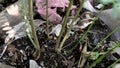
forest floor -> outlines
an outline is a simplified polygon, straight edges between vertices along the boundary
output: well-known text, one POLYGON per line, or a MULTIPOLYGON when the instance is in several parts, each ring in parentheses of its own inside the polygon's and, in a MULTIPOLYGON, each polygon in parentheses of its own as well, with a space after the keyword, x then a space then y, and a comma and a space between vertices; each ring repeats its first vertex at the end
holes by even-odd
MULTIPOLYGON (((56 39, 57 37, 54 35, 50 35, 50 38, 47 38, 47 35, 45 31, 46 27, 46 24, 43 24, 38 27, 42 30, 38 30, 36 31, 37 35, 40 45, 41 50, 40 57, 40 58, 36 60, 33 56, 32 54, 34 53, 35 49, 28 37, 23 37, 16 40, 11 43, 12 44, 7 45, 7 49, 5 51, 3 55, 0 59, 0 63, 1 68, 3 64, 7 65, 12 66, 11 68, 15 68, 13 67, 19 68, 26 68, 30 67, 31 62, 29 61, 31 60, 35 61, 40 68, 50 68, 54 67, 59 68, 75 68, 79 67, 84 68, 88 68, 91 64, 91 63, 95 62, 95 60, 110 48, 110 45, 112 41, 111 36, 105 40, 104 41, 99 48, 97 48, 93 53, 92 51, 101 40, 107 35, 108 35, 111 30, 100 20, 96 20, 91 29, 90 29, 85 37, 82 42, 78 43, 80 38, 81 38, 84 32, 88 29, 90 25, 87 27, 81 30, 75 30, 71 31, 73 32, 65 42, 62 50, 60 54, 59 54, 55 51, 56 39), (91 52, 92 53, 91 56, 87 55, 91 52), (82 62, 79 64, 77 63, 82 62)), ((100 63, 96 64, 94 68, 105 68, 112 64, 114 62, 120 57, 120 55, 116 54, 117 53, 111 54, 111 53, 107 55, 106 56, 100 63)), ((0 12, 2 12, 8 6, 17 1, 15 0, 10 0, 12 1, 6 0, 6 2, 0 3, 0 12)), ((4 47, 5 45, 4 40, 5 40, 2 36, 4 35, 0 32, 1 33, 0 40, 0 54, 2 53, 5 48, 4 47)), ((34 19, 38 19, 41 17, 35 12, 34 19)), ((84 13, 89 11, 83 9, 82 10, 80 13, 82 15, 86 14, 84 13)), ((98 4, 97 0, 94 0, 93 2, 94 8, 96 4, 97 6, 98 4)), ((108 5, 105 8, 105 9, 110 8, 112 7, 108 5)), ((91 14, 95 15, 92 13, 91 13, 91 14)), ((8 67, 3 67, 6 68, 8 67)), ((51 26, 53 26, 52 24, 51 26)), ((34 62, 33 64, 35 64, 34 62)))

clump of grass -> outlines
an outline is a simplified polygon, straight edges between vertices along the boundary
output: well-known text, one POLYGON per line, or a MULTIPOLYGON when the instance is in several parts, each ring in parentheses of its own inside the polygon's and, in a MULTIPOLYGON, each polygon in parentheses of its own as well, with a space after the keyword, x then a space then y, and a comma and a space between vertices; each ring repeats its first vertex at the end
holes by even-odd
POLYGON ((61 52, 63 45, 65 41, 68 37, 71 30, 73 26, 74 21, 76 20, 83 6, 84 2, 84 0, 83 0, 77 11, 75 16, 74 17, 70 25, 70 26, 67 31, 62 41, 59 46, 58 51, 61 52))
MULTIPOLYGON (((59 53, 60 53, 65 42, 68 37, 68 35, 71 30, 73 26, 74 21, 76 20, 82 8, 83 3, 85 2, 83 1, 82 0, 82 5, 81 4, 76 13, 76 14, 73 19, 71 24, 70 25, 70 26, 65 34, 65 36, 63 36, 64 31, 67 24, 68 19, 70 12, 71 7, 73 3, 73 0, 70 0, 69 6, 68 6, 66 14, 64 18, 61 31, 59 37, 57 38, 55 50, 59 53), (62 41, 61 42, 62 35, 63 37, 62 41)), ((33 20, 33 5, 32 0, 29 0, 28 4, 29 6, 29 12, 30 22, 32 33, 33 39, 33 41, 31 36, 30 33, 27 28, 29 23, 28 24, 28 20, 27 18, 25 9, 24 4, 24 0, 22 0, 23 4, 22 2, 23 8, 22 6, 25 21, 26 23, 26 31, 29 38, 33 44, 36 49, 36 52, 35 52, 38 57, 40 53, 40 47, 36 34, 34 25, 33 20)), ((106 52, 91 64, 89 68, 95 67, 94 66, 98 63, 100 63, 103 59, 108 54, 117 47, 120 46, 120 43, 116 43, 113 48, 112 48, 106 52)), ((96 20, 97 20, 99 15, 94 19, 94 20, 92 24, 88 27, 87 31, 85 31, 83 35, 79 40, 74 47, 69 50, 71 51, 75 49, 73 48, 76 48, 79 43, 83 41, 88 32, 91 28, 96 20)), ((90 54, 88 55, 90 56, 93 51, 94 53, 94 49, 95 51, 97 47, 101 44, 109 37, 118 29, 116 29, 114 30, 104 38, 102 39, 104 40, 99 41, 101 42, 97 44, 95 48, 94 47, 90 54)), ((46 0, 46 6, 47 4, 46 8, 47 6, 46 11, 46 20, 47 24, 46 22, 47 28, 46 28, 48 39, 49 37, 49 27, 47 26, 49 26, 48 22, 49 24, 48 19, 48 0, 46 0)), ((84 56, 85 53, 83 53, 79 60, 79 61, 83 60, 81 61, 83 62, 78 62, 78 67, 82 67, 84 64, 84 63, 88 57, 86 59, 84 56)), ((114 64, 118 62, 117 60, 115 63, 114 63, 110 66, 109 67, 113 66, 114 64)))
MULTIPOLYGON (((101 62, 106 56, 108 54, 115 49, 115 48, 120 47, 120 42, 116 42, 111 49, 106 52, 106 53, 101 56, 95 61, 91 64, 89 68, 94 68, 92 67, 96 65, 96 64, 101 62)), ((117 61, 115 63, 110 66, 109 67, 113 66, 117 61)))

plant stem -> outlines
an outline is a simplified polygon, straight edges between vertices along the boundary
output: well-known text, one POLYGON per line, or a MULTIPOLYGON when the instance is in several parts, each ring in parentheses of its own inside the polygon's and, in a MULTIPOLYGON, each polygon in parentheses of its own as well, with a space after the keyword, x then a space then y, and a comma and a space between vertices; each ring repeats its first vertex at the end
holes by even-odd
POLYGON ((40 48, 38 40, 35 29, 33 21, 33 0, 29 0, 28 2, 29 8, 29 12, 30 22, 32 33, 35 45, 36 50, 39 51, 40 51, 40 48))
POLYGON ((46 0, 46 23, 47 29, 46 27, 47 34, 48 39, 49 37, 49 28, 48 15, 48 0, 46 0))
POLYGON ((25 24, 26 30, 27 35, 30 40, 31 41, 33 45, 35 45, 34 41, 33 41, 31 36, 30 33, 29 29, 29 25, 27 17, 27 16, 26 12, 27 14, 24 4, 25 6, 24 0, 22 0, 22 7, 21 7, 24 17, 25 24))
POLYGON ((79 14, 79 13, 81 10, 83 6, 84 2, 84 0, 82 2, 82 6, 81 4, 76 13, 76 14, 71 23, 69 29, 68 29, 66 34, 65 35, 65 36, 62 41, 59 48, 59 50, 60 52, 62 48, 65 41, 68 37, 69 33, 71 30, 73 26, 74 21, 76 20, 79 14))
POLYGON ((57 40, 56 45, 56 50, 58 51, 60 41, 62 36, 65 29, 65 27, 67 23, 68 18, 72 4, 73 4, 73 0, 70 0, 70 3, 67 9, 67 12, 65 16, 64 21, 62 25, 62 30, 61 28, 60 34, 57 40))

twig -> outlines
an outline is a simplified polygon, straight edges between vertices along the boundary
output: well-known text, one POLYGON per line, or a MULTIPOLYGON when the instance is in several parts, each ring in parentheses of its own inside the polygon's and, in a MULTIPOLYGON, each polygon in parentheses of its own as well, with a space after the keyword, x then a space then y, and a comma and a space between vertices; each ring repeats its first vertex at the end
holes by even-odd
POLYGON ((11 40, 7 43, 4 44, 4 49, 0 55, 0 57, 1 59, 4 54, 9 44, 11 44, 14 40, 13 39, 11 40))

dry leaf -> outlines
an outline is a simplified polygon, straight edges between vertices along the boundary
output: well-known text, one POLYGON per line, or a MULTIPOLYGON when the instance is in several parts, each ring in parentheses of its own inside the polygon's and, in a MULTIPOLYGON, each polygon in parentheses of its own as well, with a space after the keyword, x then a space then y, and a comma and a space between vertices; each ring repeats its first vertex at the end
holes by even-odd
MULTIPOLYGON (((14 40, 18 39, 22 37, 25 37, 26 35, 26 27, 25 22, 22 22, 14 26, 13 27, 13 28, 5 33, 7 34, 9 35, 5 38, 5 43, 9 42, 9 40, 14 38, 14 40)), ((35 21, 34 19, 34 22, 35 28, 40 27, 38 26, 42 24, 45 23, 45 21, 36 19, 35 21)), ((31 34, 31 29, 30 24, 28 28, 30 32, 31 34)))
POLYGON ((59 36, 60 32, 62 28, 62 25, 61 24, 57 24, 52 30, 50 33, 51 34, 56 34, 54 35, 59 36))

